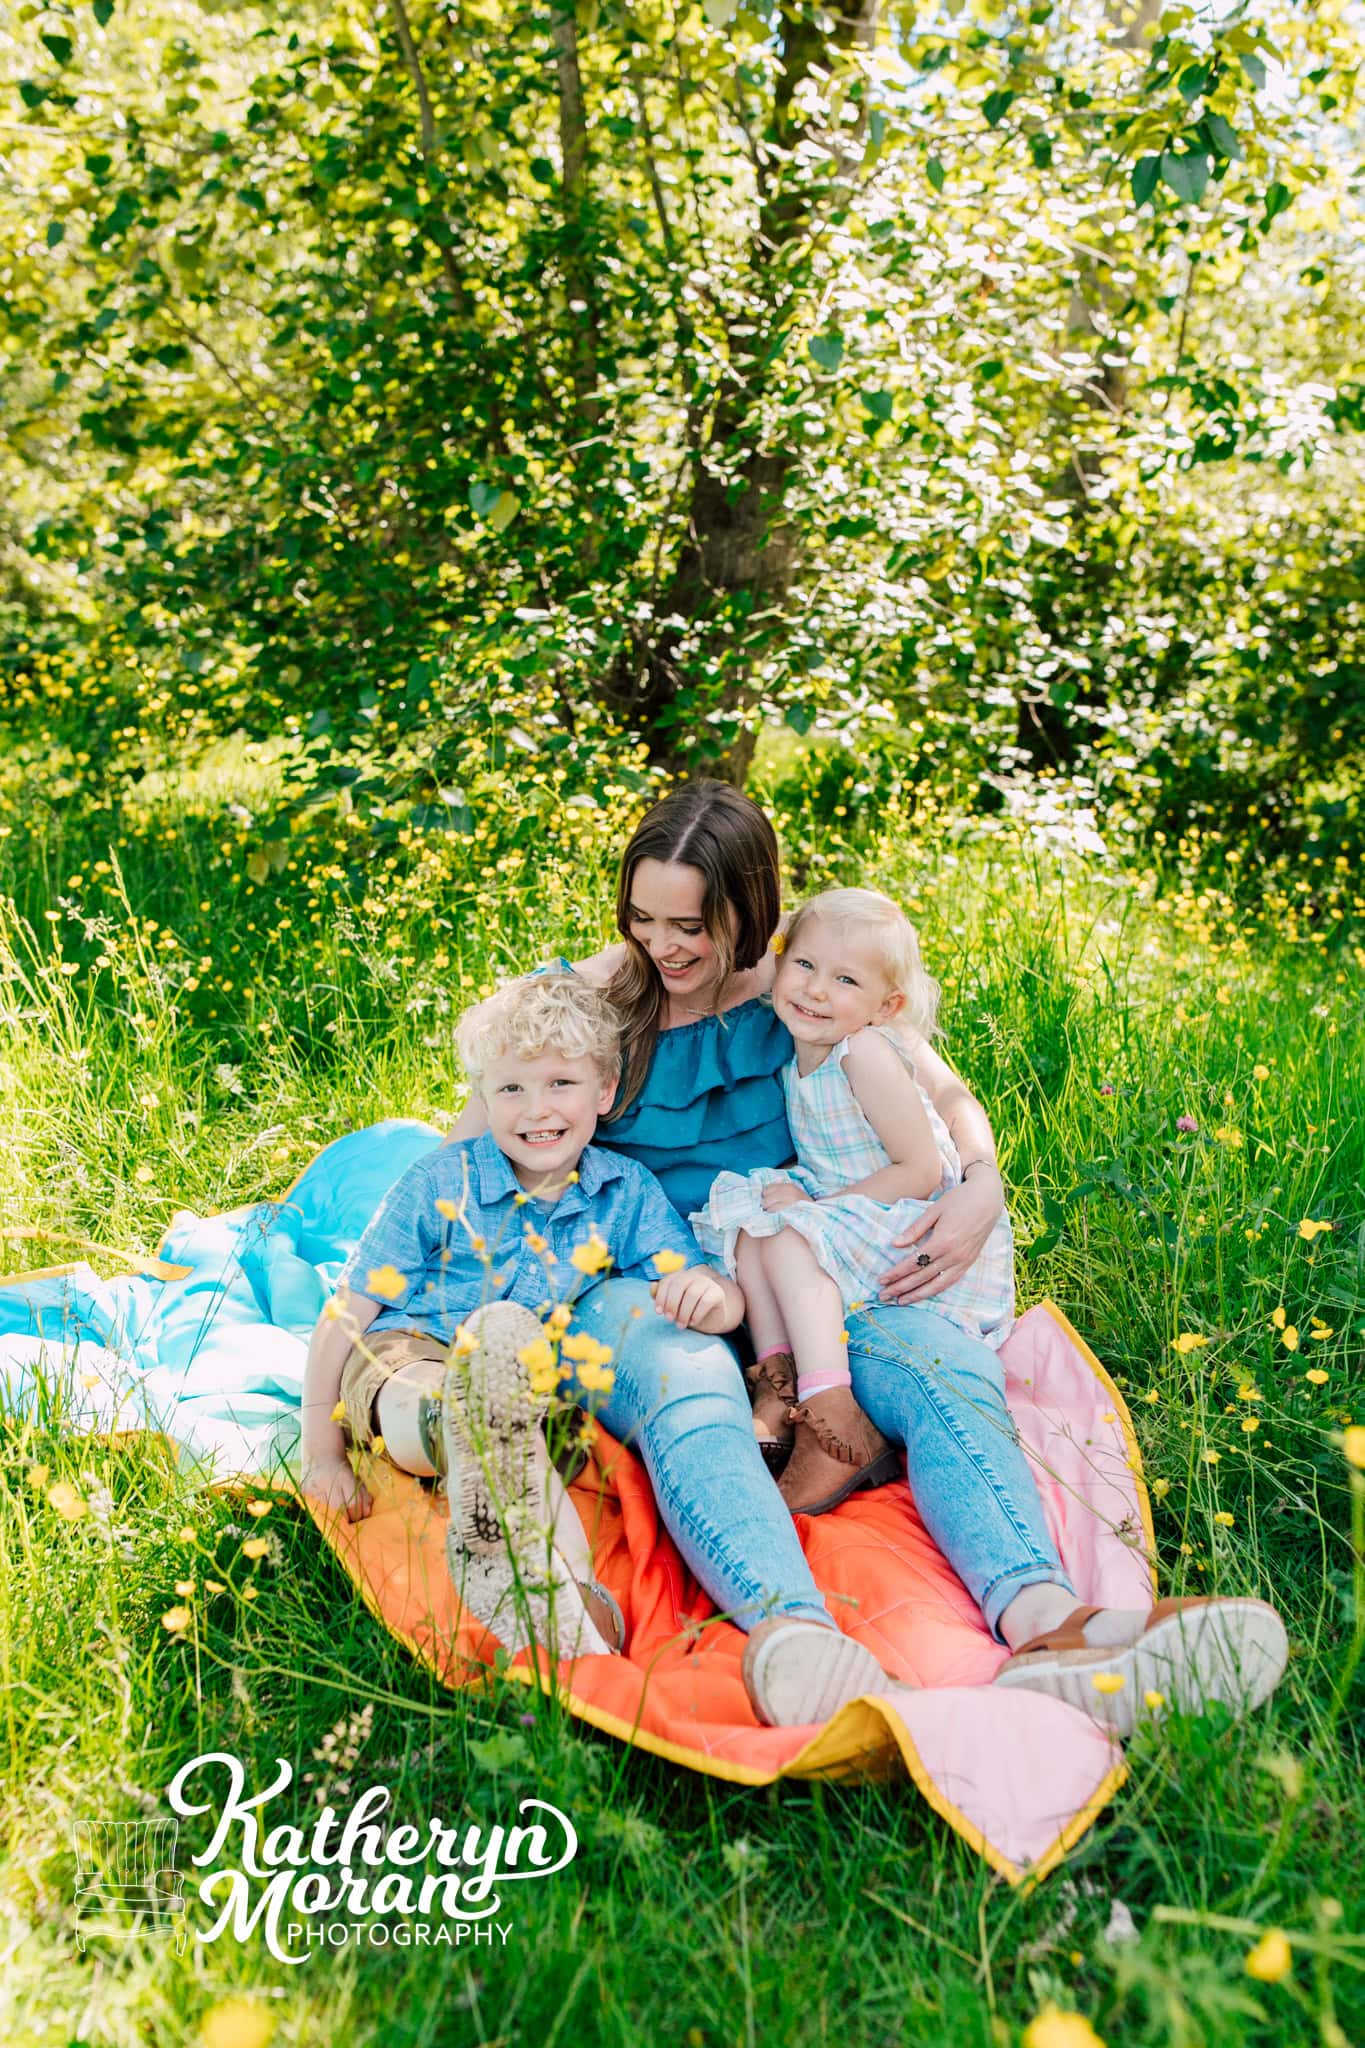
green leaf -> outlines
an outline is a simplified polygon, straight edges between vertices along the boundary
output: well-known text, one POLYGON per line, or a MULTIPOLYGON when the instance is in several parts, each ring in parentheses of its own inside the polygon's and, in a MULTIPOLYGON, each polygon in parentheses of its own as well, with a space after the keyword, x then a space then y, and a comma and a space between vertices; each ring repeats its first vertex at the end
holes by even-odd
POLYGON ((532 177, 537 183, 548 186, 554 183, 555 177, 554 165, 549 159, 542 157, 531 158, 529 169, 532 177))
POLYGON ((1210 168, 1208 156, 1198 150, 1179 156, 1170 149, 1162 153, 1160 164, 1162 178, 1178 199, 1195 202, 1202 196, 1208 181, 1210 168))
POLYGON ((1029 137, 1028 145, 1033 164, 1039 169, 1050 169, 1053 159, 1053 144, 1051 139, 1044 131, 1037 131, 1029 137))
POLYGON ((485 517, 492 511, 502 494, 502 486, 498 484, 489 484, 477 481, 470 484, 468 492, 468 502, 477 517, 485 517))
POLYGON ((935 191, 941 193, 945 184, 945 173, 940 160, 932 156, 928 160, 926 166, 926 173, 929 183, 935 191))
POLYGON ((836 371, 842 359, 844 346, 842 335, 834 330, 825 334, 813 337, 807 342, 807 351, 819 367, 828 372, 836 371))
POLYGON ((24 105, 31 110, 40 106, 47 96, 46 90, 31 80, 26 79, 19 81, 18 90, 24 105))
POLYGON ((1014 90, 1009 88, 1001 88, 989 94, 983 102, 982 110, 988 124, 993 128, 999 124, 1016 96, 1014 90))
POLYGON ((498 497, 496 502, 488 516, 487 522, 495 532, 500 533, 504 531, 520 509, 520 502, 513 492, 503 490, 498 497))
POLYGON ((804 736, 813 725, 816 713, 813 706, 802 703, 795 703, 787 707, 784 716, 784 722, 788 727, 799 735, 804 736))
POLYGON ((1207 113, 1203 125, 1211 143, 1222 157, 1239 162, 1244 159, 1244 153, 1236 132, 1224 117, 1216 113, 1207 113))
POLYGON ((703 13, 712 27, 719 30, 725 28, 733 21, 739 10, 739 0, 702 0, 703 13))
POLYGON ((40 40, 59 64, 66 64, 71 58, 74 46, 70 38, 60 34, 51 32, 43 32, 40 36, 40 40))
POLYGON ((1270 185, 1265 195, 1264 224, 1268 226, 1277 216, 1288 208, 1294 195, 1287 186, 1277 180, 1270 185))
POLYGON ((1207 64, 1198 64, 1189 67, 1180 74, 1177 83, 1177 89, 1183 101, 1188 106, 1199 96, 1207 84, 1211 67, 1207 64))
POLYGON ((49 248, 54 248, 64 239, 66 231, 65 224, 58 220, 53 220, 48 223, 46 231, 46 243, 49 248))
POLYGON ((1140 208, 1151 199, 1161 176, 1162 160, 1158 155, 1145 155, 1135 163, 1131 176, 1131 188, 1133 200, 1140 208))
POLYGON ((92 0, 92 11, 99 26, 103 27, 107 25, 114 12, 114 0, 92 0))
POLYGON ((893 411, 893 398, 890 392, 862 390, 860 394, 862 402, 868 413, 881 422, 890 421, 893 411))
POLYGON ((1257 89, 1264 88, 1267 80, 1266 66, 1258 54, 1250 51, 1241 51, 1239 55, 1239 61, 1250 83, 1257 89))

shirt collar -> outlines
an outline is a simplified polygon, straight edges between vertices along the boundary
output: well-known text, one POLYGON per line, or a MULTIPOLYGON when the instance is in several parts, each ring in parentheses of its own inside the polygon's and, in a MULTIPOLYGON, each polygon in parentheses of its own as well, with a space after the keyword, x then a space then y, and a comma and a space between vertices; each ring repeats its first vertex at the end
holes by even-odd
MULTIPOLYGON (((607 1182, 621 1177, 624 1170, 620 1157, 591 1143, 581 1155, 578 1166, 578 1181, 567 1188, 551 1212, 556 1215, 570 1215, 583 1209, 607 1182)), ((471 1160, 476 1176, 480 1203, 491 1206, 515 1197, 522 1189, 511 1164, 497 1146, 490 1133, 485 1132, 472 1142, 471 1160)))

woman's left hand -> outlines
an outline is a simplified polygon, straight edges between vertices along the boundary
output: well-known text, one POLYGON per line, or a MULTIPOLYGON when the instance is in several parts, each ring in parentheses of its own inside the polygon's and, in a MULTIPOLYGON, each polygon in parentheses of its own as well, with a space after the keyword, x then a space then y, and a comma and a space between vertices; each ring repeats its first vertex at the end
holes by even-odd
POLYGON ((983 1162, 970 1178, 944 1193, 893 1242, 908 1253, 882 1277, 879 1299, 889 1305, 912 1305, 926 1301, 961 1279, 977 1260, 1004 1205, 1003 1185, 997 1169, 983 1162))

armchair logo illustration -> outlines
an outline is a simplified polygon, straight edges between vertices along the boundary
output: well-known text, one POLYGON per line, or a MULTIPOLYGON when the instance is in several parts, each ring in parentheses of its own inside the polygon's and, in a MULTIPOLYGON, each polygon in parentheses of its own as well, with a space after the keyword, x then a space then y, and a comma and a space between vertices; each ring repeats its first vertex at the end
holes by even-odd
POLYGON ((78 1948, 84 1954, 87 1935, 116 1936, 162 1928, 174 1928, 177 1953, 184 1954, 187 1927, 183 1880, 175 1868, 179 1827, 176 1820, 150 1819, 125 1822, 78 1820, 73 1824, 73 1840, 77 1862, 76 1933, 78 1948))

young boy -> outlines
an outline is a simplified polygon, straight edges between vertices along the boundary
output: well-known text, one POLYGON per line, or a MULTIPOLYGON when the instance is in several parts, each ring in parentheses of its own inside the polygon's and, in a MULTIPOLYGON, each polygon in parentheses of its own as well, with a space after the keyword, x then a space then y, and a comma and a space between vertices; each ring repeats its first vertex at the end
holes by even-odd
MULTIPOLYGON (((313 1333, 303 1387, 302 1490, 355 1521, 370 1513, 372 1498, 350 1469, 347 1440, 368 1451, 376 1442, 401 1470, 446 1476, 450 1501, 449 1562, 463 1601, 506 1642, 512 1607, 555 1635, 541 1586, 547 1560, 560 1605, 576 1613, 585 1587, 590 1622, 602 1619, 586 1540, 546 1458, 537 1426, 548 1400, 524 1356, 571 1326, 571 1308, 605 1268, 656 1282, 655 1308, 682 1327, 718 1334, 738 1326, 745 1308, 740 1288, 703 1262, 695 1238, 647 1168, 589 1142, 616 1093, 620 1037, 602 993, 574 974, 524 976, 464 1013, 456 1047, 488 1114, 489 1132, 427 1154, 396 1181, 358 1242, 313 1333)), ((610 1614, 596 1632, 610 1648, 610 1614)))

